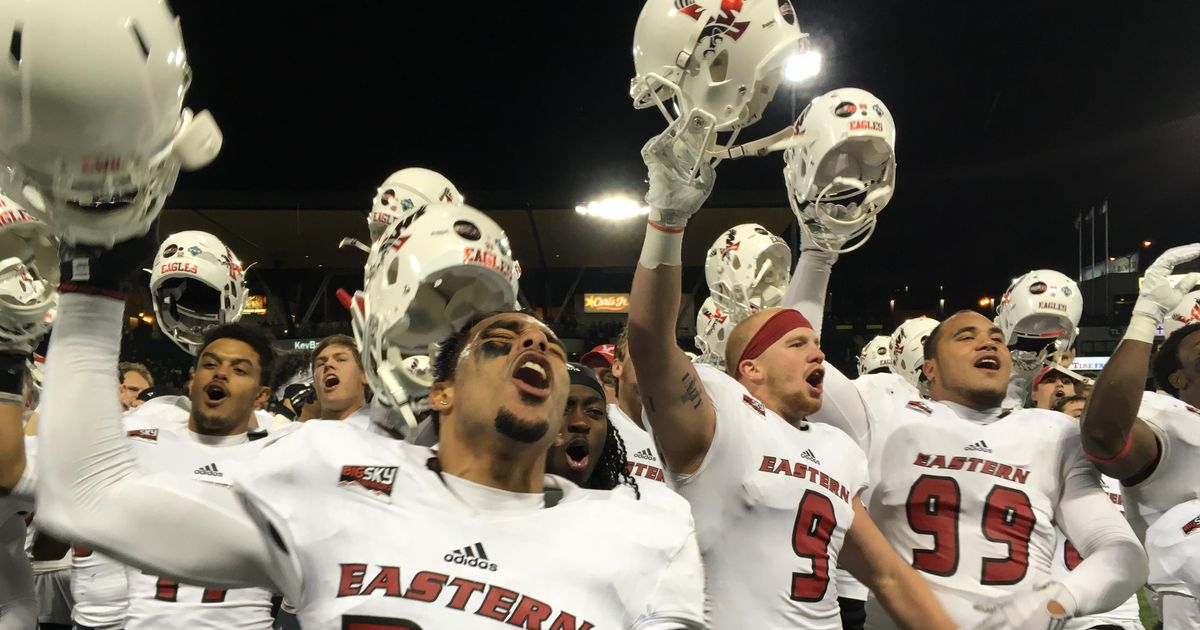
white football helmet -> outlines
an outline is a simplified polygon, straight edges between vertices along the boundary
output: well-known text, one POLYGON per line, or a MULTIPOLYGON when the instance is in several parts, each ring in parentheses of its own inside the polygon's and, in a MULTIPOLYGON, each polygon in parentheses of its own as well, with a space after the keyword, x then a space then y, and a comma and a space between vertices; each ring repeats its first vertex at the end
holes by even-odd
POLYGON ((386 426, 412 436, 416 425, 417 402, 428 388, 420 369, 408 369, 414 354, 427 355, 429 345, 448 336, 477 314, 514 308, 521 266, 513 257, 506 233, 490 218, 470 206, 433 202, 390 226, 374 244, 366 265, 363 291, 355 295, 352 311, 354 330, 368 379, 380 405, 403 412, 371 415, 386 426))
POLYGON ((154 310, 160 330, 186 352, 195 356, 200 350, 204 335, 213 326, 240 321, 248 293, 245 280, 245 268, 233 252, 215 236, 201 231, 186 231, 169 235, 161 244, 151 269, 150 291, 154 310))
POLYGON ((657 107, 671 126, 680 123, 692 132, 703 136, 705 148, 716 146, 716 132, 733 132, 723 149, 732 146, 739 131, 759 120, 781 81, 786 62, 807 45, 807 35, 800 32, 790 0, 646 0, 635 28, 633 49, 635 76, 631 82, 630 93, 635 108, 657 107), (673 112, 666 106, 672 101, 673 112))
POLYGON ((1014 371, 1019 374, 1035 373, 1058 347, 1069 348, 1074 338, 1083 311, 1083 300, 1079 289, 1074 280, 1057 271, 1041 269, 1031 271, 1017 278, 1004 293, 996 309, 995 323, 1002 331, 1012 354, 1014 371))
POLYGON ((1177 330, 1192 323, 1200 322, 1200 290, 1187 293, 1179 304, 1168 313, 1163 322, 1163 331, 1164 337, 1168 337, 1177 330))
POLYGON ((419 207, 437 202, 450 203, 461 206, 464 202, 464 198, 456 187, 446 177, 432 170, 415 167, 400 170, 390 175, 379 187, 373 201, 373 207, 368 219, 368 225, 372 242, 379 239, 389 225, 413 213, 419 207))
POLYGON ((716 367, 721 370, 725 370, 725 346, 729 336, 737 323, 731 314, 720 307, 710 296, 703 302, 696 319, 696 332, 695 343, 701 354, 699 361, 716 367))
POLYGON ((908 319, 893 331, 890 341, 892 365, 891 371, 900 375, 910 384, 919 390, 923 390, 924 345, 929 336, 940 322, 934 318, 922 317, 908 319))
POLYGON ((892 371, 891 337, 881 335, 875 337, 864 346, 860 353, 858 364, 858 372, 860 376, 875 373, 892 371))
POLYGON ((35 278, 26 265, 18 258, 13 257, 0 260, 0 343, 36 345, 39 339, 48 332, 53 322, 58 302, 58 291, 49 282, 35 278))
POLYGON ((195 115, 181 106, 191 79, 178 22, 164 0, 40 0, 9 3, 0 14, 0 39, 9 42, 5 63, 0 64, 0 188, 51 224, 66 242, 106 245, 145 233, 172 191, 180 169, 197 169, 212 161, 220 149, 222 135, 208 112, 195 115))
POLYGON ((56 312, 60 272, 58 258, 58 241, 48 226, 9 199, 0 194, 0 295, 0 342, 33 343, 48 331, 56 312))
POLYGON ((757 224, 743 224, 732 227, 719 235, 707 252, 705 264, 705 277, 713 299, 725 311, 734 315, 739 321, 759 310, 779 305, 788 286, 790 275, 791 252, 783 240, 757 224))
POLYGON ((893 196, 896 174, 894 121, 886 106, 872 94, 858 88, 839 88, 813 99, 795 122, 793 139, 784 153, 784 176, 791 205, 807 240, 820 248, 833 252, 847 252, 855 250, 867 241, 875 229, 877 217, 893 196))

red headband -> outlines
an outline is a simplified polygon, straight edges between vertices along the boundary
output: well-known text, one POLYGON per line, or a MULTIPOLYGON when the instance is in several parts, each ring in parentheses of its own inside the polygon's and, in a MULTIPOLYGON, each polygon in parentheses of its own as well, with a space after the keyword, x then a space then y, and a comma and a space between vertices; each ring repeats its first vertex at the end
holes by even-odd
POLYGON ((738 362, 755 359, 787 333, 798 328, 813 328, 810 322, 799 311, 792 309, 784 309, 771 316, 755 334, 745 348, 738 362))

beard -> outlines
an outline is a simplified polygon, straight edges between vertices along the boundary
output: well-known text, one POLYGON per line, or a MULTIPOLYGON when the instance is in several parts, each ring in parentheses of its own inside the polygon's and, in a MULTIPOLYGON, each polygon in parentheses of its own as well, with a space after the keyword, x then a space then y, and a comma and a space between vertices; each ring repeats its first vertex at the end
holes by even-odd
POLYGON ((248 409, 243 413, 234 412, 220 415, 206 413, 193 403, 191 417, 195 424, 195 431, 202 435, 230 435, 245 431, 252 410, 248 409), (243 425, 242 431, 236 431, 239 425, 243 425))
POLYGON ((514 414, 504 407, 500 407, 494 420, 494 425, 497 432, 515 441, 528 444, 536 443, 547 434, 549 427, 549 422, 544 419, 539 419, 529 423, 523 422, 514 414))
POLYGON ((992 409, 1002 405, 1007 394, 1007 388, 1003 387, 998 389, 979 388, 969 389, 963 389, 962 394, 964 399, 969 402, 969 406, 977 410, 992 409))

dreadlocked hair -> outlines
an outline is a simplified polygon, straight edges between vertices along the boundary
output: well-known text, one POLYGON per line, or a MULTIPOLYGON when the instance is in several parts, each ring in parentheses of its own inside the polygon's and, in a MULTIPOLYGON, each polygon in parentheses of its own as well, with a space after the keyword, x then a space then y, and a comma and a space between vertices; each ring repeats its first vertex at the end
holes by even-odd
POLYGON ((593 471, 588 481, 588 487, 592 489, 605 490, 611 490, 622 484, 626 485, 633 489, 636 498, 640 500, 640 489, 636 480, 627 468, 627 452, 623 439, 614 424, 608 421, 604 447, 596 467, 593 471))

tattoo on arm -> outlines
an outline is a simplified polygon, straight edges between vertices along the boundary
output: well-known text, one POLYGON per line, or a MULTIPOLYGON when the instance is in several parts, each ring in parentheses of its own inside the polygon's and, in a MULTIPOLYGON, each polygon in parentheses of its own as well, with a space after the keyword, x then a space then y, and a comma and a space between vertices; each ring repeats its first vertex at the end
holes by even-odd
POLYGON ((680 397, 681 402, 691 402, 694 408, 698 409, 702 405, 701 395, 694 379, 690 373, 685 373, 682 378, 684 389, 683 393, 680 397))

